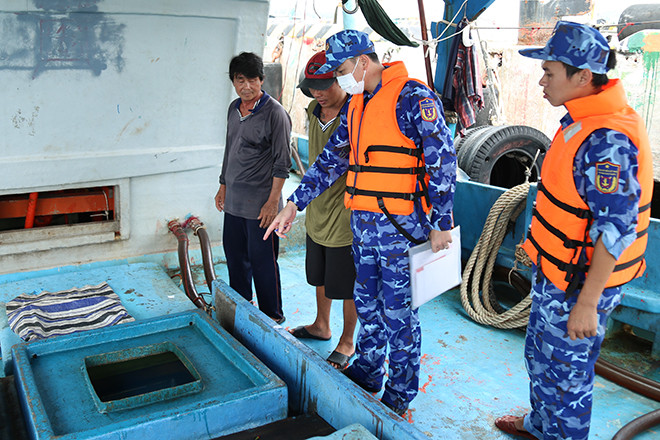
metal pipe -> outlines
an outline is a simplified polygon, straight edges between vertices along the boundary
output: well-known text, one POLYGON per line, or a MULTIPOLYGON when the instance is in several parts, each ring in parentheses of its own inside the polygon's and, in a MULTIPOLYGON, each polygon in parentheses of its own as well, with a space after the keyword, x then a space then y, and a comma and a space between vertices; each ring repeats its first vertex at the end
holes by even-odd
POLYGON ((297 145, 296 144, 296 148, 291 147, 291 152, 295 162, 298 167, 300 174, 304 176, 305 172, 306 172, 303 164, 298 151, 297 149, 297 145))
POLYGON ((660 425, 660 408, 637 418, 627 424, 618 431, 612 439, 613 440, 626 440, 631 439, 638 434, 653 427, 660 425))
POLYGON ((210 292, 212 292, 212 282, 217 278, 214 270, 212 250, 209 237, 203 222, 196 217, 192 216, 184 223, 184 227, 190 227, 193 231, 195 235, 199 238, 201 249, 205 278, 210 292))
POLYGON ((193 280, 192 273, 188 257, 188 245, 189 241, 186 233, 177 220, 173 220, 168 223, 168 228, 176 237, 178 241, 178 254, 181 274, 184 291, 188 297, 197 307, 206 311, 209 311, 208 306, 203 299, 197 292, 193 280))
POLYGON ((632 391, 656 401, 660 401, 660 385, 659 383, 616 366, 599 358, 595 365, 595 372, 609 380, 618 384, 632 391))
POLYGON ((432 90, 436 90, 433 83, 433 77, 432 73, 430 57, 428 53, 429 49, 428 43, 428 35, 423 0, 418 0, 418 6, 420 19, 421 33, 423 44, 422 46, 424 53, 425 66, 426 70, 428 85, 432 90))
POLYGON ((27 211, 25 221, 24 228, 27 229, 33 228, 35 215, 36 211, 36 207, 38 196, 38 192, 32 192, 29 196, 27 211))

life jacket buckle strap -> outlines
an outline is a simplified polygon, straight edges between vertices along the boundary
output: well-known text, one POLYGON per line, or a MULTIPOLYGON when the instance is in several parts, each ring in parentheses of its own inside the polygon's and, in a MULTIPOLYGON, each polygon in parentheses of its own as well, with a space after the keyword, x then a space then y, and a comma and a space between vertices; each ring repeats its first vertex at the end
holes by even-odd
POLYGON ((352 172, 359 173, 363 172, 366 173, 370 172, 371 173, 398 174, 396 175, 413 175, 417 176, 418 180, 424 180, 422 179, 425 175, 425 167, 413 167, 405 168, 391 167, 371 166, 365 165, 353 164, 348 166, 348 170, 352 172))
POLYGON ((553 204, 559 208, 571 214, 580 219, 584 219, 591 220, 593 219, 591 211, 580 208, 573 207, 563 202, 558 199, 552 194, 549 191, 542 183, 538 183, 538 191, 542 192, 549 200, 553 204))
POLYGON ((378 197, 377 200, 378 205, 381 210, 396 229, 407 239, 413 243, 418 245, 424 243, 426 240, 420 240, 415 238, 399 224, 393 216, 389 212, 385 206, 383 199, 380 197, 378 197))
POLYGON ((582 241, 565 238, 563 242, 564 247, 568 249, 576 249, 584 247, 593 247, 593 243, 586 243, 582 241))
POLYGON ((407 155, 415 157, 421 159, 423 155, 423 150, 420 148, 409 148, 401 146, 383 145, 369 145, 365 150, 364 154, 366 163, 370 162, 369 161, 369 152, 375 151, 388 152, 407 155))

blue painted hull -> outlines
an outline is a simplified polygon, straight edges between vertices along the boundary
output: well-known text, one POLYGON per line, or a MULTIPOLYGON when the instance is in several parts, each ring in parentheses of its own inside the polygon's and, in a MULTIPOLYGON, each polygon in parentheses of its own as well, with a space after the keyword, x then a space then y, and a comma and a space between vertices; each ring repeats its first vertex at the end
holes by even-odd
MULTIPOLYGON (((338 430, 359 423, 380 439, 495 439, 504 438, 493 426, 494 418, 505 413, 522 413, 527 405, 527 380, 522 357, 523 332, 518 330, 498 330, 472 322, 462 308, 457 288, 420 307, 423 351, 420 392, 404 420, 379 404, 378 396, 364 392, 323 360, 336 346, 341 329, 341 308, 335 306, 331 315, 333 338, 329 341, 298 341, 287 332, 288 328, 311 323, 315 314, 314 288, 306 283, 303 272, 304 250, 289 244, 280 261, 287 327, 279 327, 226 285, 227 273, 221 254, 215 267, 219 279, 215 282, 213 294, 220 325, 285 383, 288 391, 287 404, 290 415, 315 412, 338 430)), ((6 301, 19 292, 61 289, 104 279, 115 289, 130 312, 141 322, 151 323, 195 309, 162 267, 152 263, 129 263, 118 261, 59 270, 0 276, 0 299, 6 301)), ((606 439, 635 417, 655 409, 656 403, 599 377, 596 382, 592 435, 593 439, 606 439)), ((505 190, 475 183, 458 182, 455 218, 462 229, 463 254, 467 256, 478 239, 490 206, 505 190)), ((652 319, 644 321, 650 326, 657 319, 654 284, 656 269, 654 252, 649 254, 650 269, 646 277, 626 287, 631 307, 622 308, 620 315, 631 314, 639 321, 639 313, 648 313, 652 319)), ((31 344, 20 345, 12 353, 19 358, 12 362, 8 348, 20 341, 6 328, 6 320, 1 334, 5 371, 22 379, 30 362, 31 344)), ((116 328, 99 331, 88 336, 78 335, 34 343, 35 347, 87 345, 91 339, 100 342, 123 329, 116 328)), ((498 260, 501 265, 511 265, 513 250, 523 235, 531 207, 529 202, 527 209, 503 243, 498 260)), ((38 416, 26 416, 35 438, 48 438, 52 423, 43 407, 38 416)), ((164 417, 153 424, 155 434, 178 429, 179 418, 164 417)), ((38 387, 55 380, 55 374, 41 373, 30 379, 38 387)), ((654 219, 651 229, 651 243, 658 242, 658 223, 654 219)), ((140 423, 129 422, 120 428, 140 433, 140 423)), ((104 434, 109 436, 120 427, 110 424, 104 434)), ((197 278, 198 291, 204 291, 201 271, 197 278)), ((648 375, 657 378, 660 374, 656 366, 648 375)), ((26 391, 23 402, 35 402, 26 391)), ((84 433, 69 438, 91 438, 84 433)), ((651 433, 642 435, 641 439, 654 438, 651 433)), ((98 409, 89 409, 90 414, 98 414, 98 409)), ((30 404, 23 403, 27 414, 30 404)))

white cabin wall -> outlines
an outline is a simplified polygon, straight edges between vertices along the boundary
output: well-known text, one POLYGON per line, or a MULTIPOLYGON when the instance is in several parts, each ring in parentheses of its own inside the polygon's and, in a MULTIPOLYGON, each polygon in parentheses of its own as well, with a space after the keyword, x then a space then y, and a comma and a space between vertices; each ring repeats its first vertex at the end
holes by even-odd
POLYGON ((84 244, 93 238, 42 241, 38 246, 0 232, 0 273, 5 273, 93 261, 135 258, 143 254, 176 250, 176 240, 166 227, 168 219, 195 214, 206 224, 212 241, 220 241, 221 216, 213 205, 225 140, 227 105, 235 96, 227 72, 231 57, 245 50, 259 54, 263 51, 269 4, 267 0, 187 0, 65 1, 56 2, 4 0, 0 6, 0 97, 0 195, 103 185, 120 185, 121 237, 101 244, 84 244), (78 4, 88 5, 90 9, 80 10, 78 4), (43 5, 60 10, 44 10, 43 5))

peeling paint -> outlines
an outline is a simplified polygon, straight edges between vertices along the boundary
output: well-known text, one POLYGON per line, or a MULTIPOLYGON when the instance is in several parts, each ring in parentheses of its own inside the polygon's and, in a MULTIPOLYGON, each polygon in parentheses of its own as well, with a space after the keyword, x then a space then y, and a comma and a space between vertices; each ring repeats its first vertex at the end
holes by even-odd
MULTIPOLYGON (((657 90, 658 70, 658 61, 660 54, 657 50, 653 52, 644 52, 643 61, 644 59, 644 96, 648 97, 642 116, 649 131, 652 129, 656 95, 657 90)), ((653 44, 658 44, 660 47, 660 38, 656 38, 657 41, 653 44)), ((656 35, 656 37, 660 37, 660 35, 656 35)))
POLYGON ((39 114, 40 108, 39 106, 35 106, 30 116, 24 115, 21 109, 18 109, 16 113, 12 118, 12 122, 15 128, 21 130, 19 129, 28 128, 28 135, 33 136, 35 135, 35 129, 34 124, 39 114))

